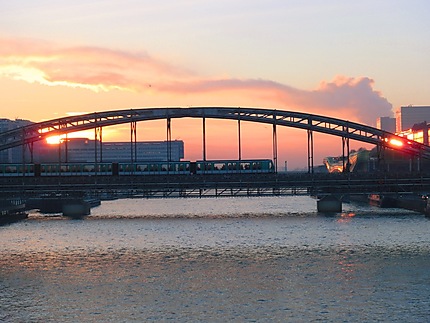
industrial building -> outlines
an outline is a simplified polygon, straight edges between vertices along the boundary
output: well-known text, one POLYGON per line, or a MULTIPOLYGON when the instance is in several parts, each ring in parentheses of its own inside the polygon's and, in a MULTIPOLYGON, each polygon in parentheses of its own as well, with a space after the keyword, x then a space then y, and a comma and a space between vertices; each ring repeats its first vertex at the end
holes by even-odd
POLYGON ((429 144, 429 139, 430 110, 430 106, 404 106, 396 111, 396 118, 388 117, 381 117, 377 119, 377 128, 383 130, 395 133, 401 136, 406 137, 411 140, 417 141, 425 144, 429 144))
POLYGON ((424 122, 430 123, 430 106, 402 106, 396 116, 397 120, 397 124, 396 131, 399 132, 406 131, 412 128, 416 124, 420 124, 424 122))
POLYGON ((377 128, 382 130, 394 133, 396 132, 396 118, 390 117, 381 117, 377 119, 377 128))
POLYGON ((61 149, 61 162, 91 162, 95 160, 106 162, 130 162, 131 160, 138 161, 179 161, 184 158, 184 142, 179 140, 169 141, 147 141, 131 143, 132 142, 103 142, 92 140, 85 138, 69 138, 66 143, 64 140, 59 148, 56 144, 56 150, 61 149))
POLYGON ((179 161, 184 158, 184 142, 179 140, 169 141, 155 141, 137 142, 133 143, 129 142, 102 142, 84 138, 70 138, 61 142, 61 144, 48 144, 45 142, 39 142, 34 145, 33 152, 33 160, 35 163, 52 162, 59 162, 57 161, 72 163, 93 162, 96 160, 102 162, 120 162, 141 161, 179 161))

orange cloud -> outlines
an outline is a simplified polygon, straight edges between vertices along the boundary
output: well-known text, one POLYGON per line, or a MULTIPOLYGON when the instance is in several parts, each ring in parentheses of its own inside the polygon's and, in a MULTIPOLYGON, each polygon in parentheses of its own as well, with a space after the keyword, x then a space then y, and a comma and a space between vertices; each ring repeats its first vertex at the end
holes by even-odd
POLYGON ((323 81, 315 90, 303 90, 269 80, 228 78, 222 79, 203 79, 186 70, 159 60, 145 53, 135 53, 104 48, 80 46, 72 47, 62 47, 51 43, 26 39, 10 39, 0 38, 0 76, 48 85, 56 85, 85 88, 95 91, 107 91, 114 89, 133 91, 141 91, 149 90, 157 96, 173 95, 177 98, 193 95, 191 104, 201 104, 197 100, 203 100, 203 104, 217 100, 216 104, 235 105, 238 97, 244 102, 251 102, 264 106, 273 105, 280 109, 296 110, 342 118, 374 125, 377 117, 392 115, 392 106, 374 87, 374 81, 367 77, 352 78, 354 77, 336 76, 331 82, 323 81))
POLYGON ((9 77, 30 82, 36 82, 47 85, 59 85, 85 88, 96 91, 113 89, 130 90, 140 90, 153 84, 183 77, 187 74, 178 68, 170 65, 151 57, 145 53, 133 53, 103 48, 82 46, 74 47, 62 47, 46 42, 24 39, 10 39, 0 38, 0 76, 9 77))

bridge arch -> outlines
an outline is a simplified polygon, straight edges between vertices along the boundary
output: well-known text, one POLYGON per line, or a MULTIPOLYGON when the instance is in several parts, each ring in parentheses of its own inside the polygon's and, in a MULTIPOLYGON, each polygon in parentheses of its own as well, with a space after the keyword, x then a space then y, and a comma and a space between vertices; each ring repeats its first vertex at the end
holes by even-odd
POLYGON ((5 132, 0 133, 0 150, 28 144, 56 135, 61 135, 91 129, 99 129, 108 126, 130 123, 134 129, 137 122, 153 120, 166 119, 168 123, 168 134, 170 129, 170 120, 177 118, 201 118, 204 125, 205 119, 222 119, 237 120, 240 126, 240 121, 245 121, 269 124, 273 125, 273 132, 274 158, 277 158, 276 147, 276 126, 282 126, 302 129, 308 131, 308 160, 313 160, 313 132, 317 132, 342 137, 343 149, 347 148, 349 154, 349 139, 376 145, 379 148, 388 148, 397 150, 419 157, 430 159, 430 147, 426 145, 413 141, 379 129, 358 123, 325 116, 300 112, 260 108, 232 107, 162 107, 160 108, 145 108, 105 111, 85 114, 54 119, 33 124, 5 132), (399 145, 391 145, 392 140, 396 140, 399 145))

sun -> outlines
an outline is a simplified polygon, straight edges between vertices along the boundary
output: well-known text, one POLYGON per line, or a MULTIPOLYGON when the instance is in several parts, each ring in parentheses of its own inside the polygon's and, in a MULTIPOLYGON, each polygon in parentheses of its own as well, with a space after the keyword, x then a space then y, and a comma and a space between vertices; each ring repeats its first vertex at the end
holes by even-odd
POLYGON ((60 144, 61 140, 62 140, 62 136, 51 136, 46 138, 46 143, 52 145, 56 145, 60 144))

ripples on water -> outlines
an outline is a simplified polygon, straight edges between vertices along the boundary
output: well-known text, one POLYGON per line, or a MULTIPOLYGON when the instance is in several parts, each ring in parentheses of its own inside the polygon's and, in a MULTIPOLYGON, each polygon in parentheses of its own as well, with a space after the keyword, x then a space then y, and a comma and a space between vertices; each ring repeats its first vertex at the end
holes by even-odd
POLYGON ((327 216, 315 214, 316 201, 303 197, 272 198, 135 200, 106 201, 92 211, 92 215, 82 221, 32 214, 28 220, 0 228, 0 322, 104 322, 181 321, 287 321, 298 322, 321 321, 345 321, 427 322, 430 315, 429 291, 430 287, 430 221, 421 215, 395 210, 383 210, 349 204, 344 205, 345 213, 327 216))

